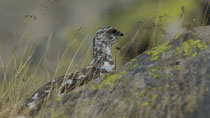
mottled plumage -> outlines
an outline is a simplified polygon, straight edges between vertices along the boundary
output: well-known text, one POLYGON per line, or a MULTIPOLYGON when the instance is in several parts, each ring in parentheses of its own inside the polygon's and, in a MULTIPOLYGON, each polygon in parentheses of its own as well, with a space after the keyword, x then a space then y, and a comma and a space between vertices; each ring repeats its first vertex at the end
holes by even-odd
POLYGON ((111 47, 121 35, 122 36, 124 35, 114 27, 107 27, 99 29, 96 33, 96 35, 93 41, 93 58, 89 65, 85 68, 79 71, 74 72, 68 75, 57 78, 57 79, 47 83, 37 90, 31 97, 26 100, 23 106, 20 111, 22 111, 27 108, 28 110, 29 108, 29 115, 34 115, 34 113, 38 112, 42 106, 46 103, 47 99, 54 97, 62 96, 67 93, 71 91, 76 87, 81 86, 89 82, 89 81, 100 77, 100 76, 113 70, 115 66, 111 55, 111 47))

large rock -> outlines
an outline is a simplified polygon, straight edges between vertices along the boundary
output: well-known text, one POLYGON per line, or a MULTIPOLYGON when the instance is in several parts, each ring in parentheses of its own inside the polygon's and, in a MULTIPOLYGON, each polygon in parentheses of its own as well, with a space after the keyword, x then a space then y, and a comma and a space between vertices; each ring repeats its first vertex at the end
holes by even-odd
POLYGON ((210 27, 200 27, 188 32, 178 34, 173 40, 163 43, 153 49, 147 51, 129 62, 119 70, 110 74, 103 76, 100 80, 96 80, 82 87, 76 89, 62 98, 57 98, 53 104, 49 104, 48 107, 43 108, 40 112, 41 116, 52 117, 58 117, 69 118, 69 117, 78 118, 138 118, 136 117, 145 118, 149 117, 154 118, 210 118, 210 47, 210 27))

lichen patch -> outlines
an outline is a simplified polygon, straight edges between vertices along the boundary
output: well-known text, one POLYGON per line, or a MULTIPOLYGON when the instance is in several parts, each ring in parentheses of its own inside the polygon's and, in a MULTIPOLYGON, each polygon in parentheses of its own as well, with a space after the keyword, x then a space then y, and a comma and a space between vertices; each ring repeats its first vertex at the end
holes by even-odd
POLYGON ((123 71, 122 72, 114 74, 112 74, 108 76, 106 77, 108 78, 106 78, 100 83, 96 85, 95 84, 91 84, 91 85, 93 88, 94 89, 99 89, 103 87, 107 87, 110 86, 115 83, 128 73, 129 72, 123 71))
POLYGON ((183 43, 182 44, 180 47, 176 47, 176 50, 178 54, 183 53, 184 56, 190 56, 192 58, 196 56, 197 56, 198 52, 200 51, 208 48, 208 44, 207 46, 206 42, 202 42, 200 39, 196 40, 195 40, 189 39, 191 40, 186 41, 183 43))
POLYGON ((169 44, 169 40, 168 42, 166 42, 162 44, 161 44, 153 49, 146 52, 146 54, 152 54, 151 62, 152 61, 154 61, 158 59, 160 55, 161 56, 163 54, 165 54, 167 49, 171 47, 172 46, 167 44, 169 44))

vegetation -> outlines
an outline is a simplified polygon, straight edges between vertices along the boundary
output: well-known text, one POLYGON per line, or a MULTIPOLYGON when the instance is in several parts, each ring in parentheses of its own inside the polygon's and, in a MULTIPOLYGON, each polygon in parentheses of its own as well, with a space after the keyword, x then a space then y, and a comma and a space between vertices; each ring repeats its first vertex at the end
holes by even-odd
MULTIPOLYGON (((197 0, 184 0, 132 0, 131 2, 127 2, 107 0, 108 5, 104 6, 102 2, 91 1, 91 5, 87 4, 87 9, 91 8, 99 4, 100 7, 94 7, 93 11, 98 11, 96 15, 98 21, 88 17, 92 14, 90 10, 83 21, 78 20, 80 25, 74 22, 70 22, 65 31, 60 31, 64 27, 63 24, 59 30, 50 30, 43 35, 41 34, 46 30, 52 26, 43 25, 53 21, 50 16, 50 12, 47 9, 59 11, 57 6, 65 4, 65 1, 55 0, 44 0, 44 6, 41 5, 33 10, 29 13, 24 15, 23 19, 20 22, 17 17, 18 25, 12 28, 12 36, 9 35, 5 40, 3 36, 0 36, 0 65, 0 117, 4 118, 17 116, 19 110, 25 99, 32 95, 37 89, 47 82, 61 76, 85 67, 91 59, 92 49, 92 39, 97 28, 103 26, 112 25, 122 30, 125 35, 125 37, 119 40, 113 49, 113 54, 115 58, 117 69, 119 68, 130 60, 135 61, 134 57, 147 50, 154 47, 161 42, 165 42, 165 38, 169 39, 173 37, 178 33, 196 26, 206 25, 209 18, 207 11, 208 6, 202 16, 202 11, 198 10, 203 6, 199 6, 197 0), (108 8, 101 9, 106 6, 108 8), (83 26, 85 21, 86 26, 83 26), (37 29, 35 31, 30 29, 37 29), (63 32, 64 35, 60 36, 63 32)), ((120 73, 112 75, 107 75, 107 78, 99 85, 93 85, 93 88, 97 89, 105 86, 109 86, 128 73, 124 71, 120 73)), ((147 51, 147 54, 152 54, 151 60, 153 61, 157 59, 159 54, 163 54, 169 47, 167 41, 165 44, 155 48, 151 51, 147 51)), ((206 44, 202 42, 198 39, 196 42, 188 41, 190 43, 196 48, 202 50, 207 48, 206 44)), ((186 56, 190 54, 193 58, 197 53, 192 53, 193 48, 189 50, 189 44, 183 43, 183 50, 186 56)), ((145 101, 141 106, 146 106, 151 102, 158 98, 158 94, 152 94, 150 97, 150 101, 145 101)), ((150 70, 155 79, 159 76, 155 71, 160 68, 155 68, 150 70)), ((149 90, 145 90, 138 96, 145 97, 149 90)), ((62 113, 58 113, 53 117, 61 117, 65 118, 62 113)), ((81 12, 77 11, 73 11, 75 14, 83 12, 82 7, 81 8, 81 12)), ((130 69, 136 68, 139 64, 135 64, 130 69)), ((83 19, 83 17, 75 17, 79 19, 83 19)), ((178 53, 181 49, 177 48, 178 53)), ((175 37, 178 38, 181 33, 175 37)), ((80 14, 77 16, 84 15, 85 14, 80 14)), ((36 117, 44 117, 39 115, 36 117)), ((57 22, 63 22, 61 20, 57 22)))

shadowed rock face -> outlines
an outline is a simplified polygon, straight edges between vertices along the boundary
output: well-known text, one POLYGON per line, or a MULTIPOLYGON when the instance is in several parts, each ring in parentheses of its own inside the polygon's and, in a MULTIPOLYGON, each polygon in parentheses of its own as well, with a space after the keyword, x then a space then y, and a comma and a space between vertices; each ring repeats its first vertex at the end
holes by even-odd
POLYGON ((191 31, 177 35, 172 41, 163 43, 156 47, 145 52, 129 62, 121 69, 116 72, 104 75, 101 79, 96 80, 67 94, 41 110, 40 116, 55 117, 91 118, 99 117, 128 118, 140 117, 143 118, 164 118, 168 117, 173 118, 206 118, 210 117, 210 91, 210 33, 209 35, 210 27, 199 27, 201 28, 196 28, 191 31))

